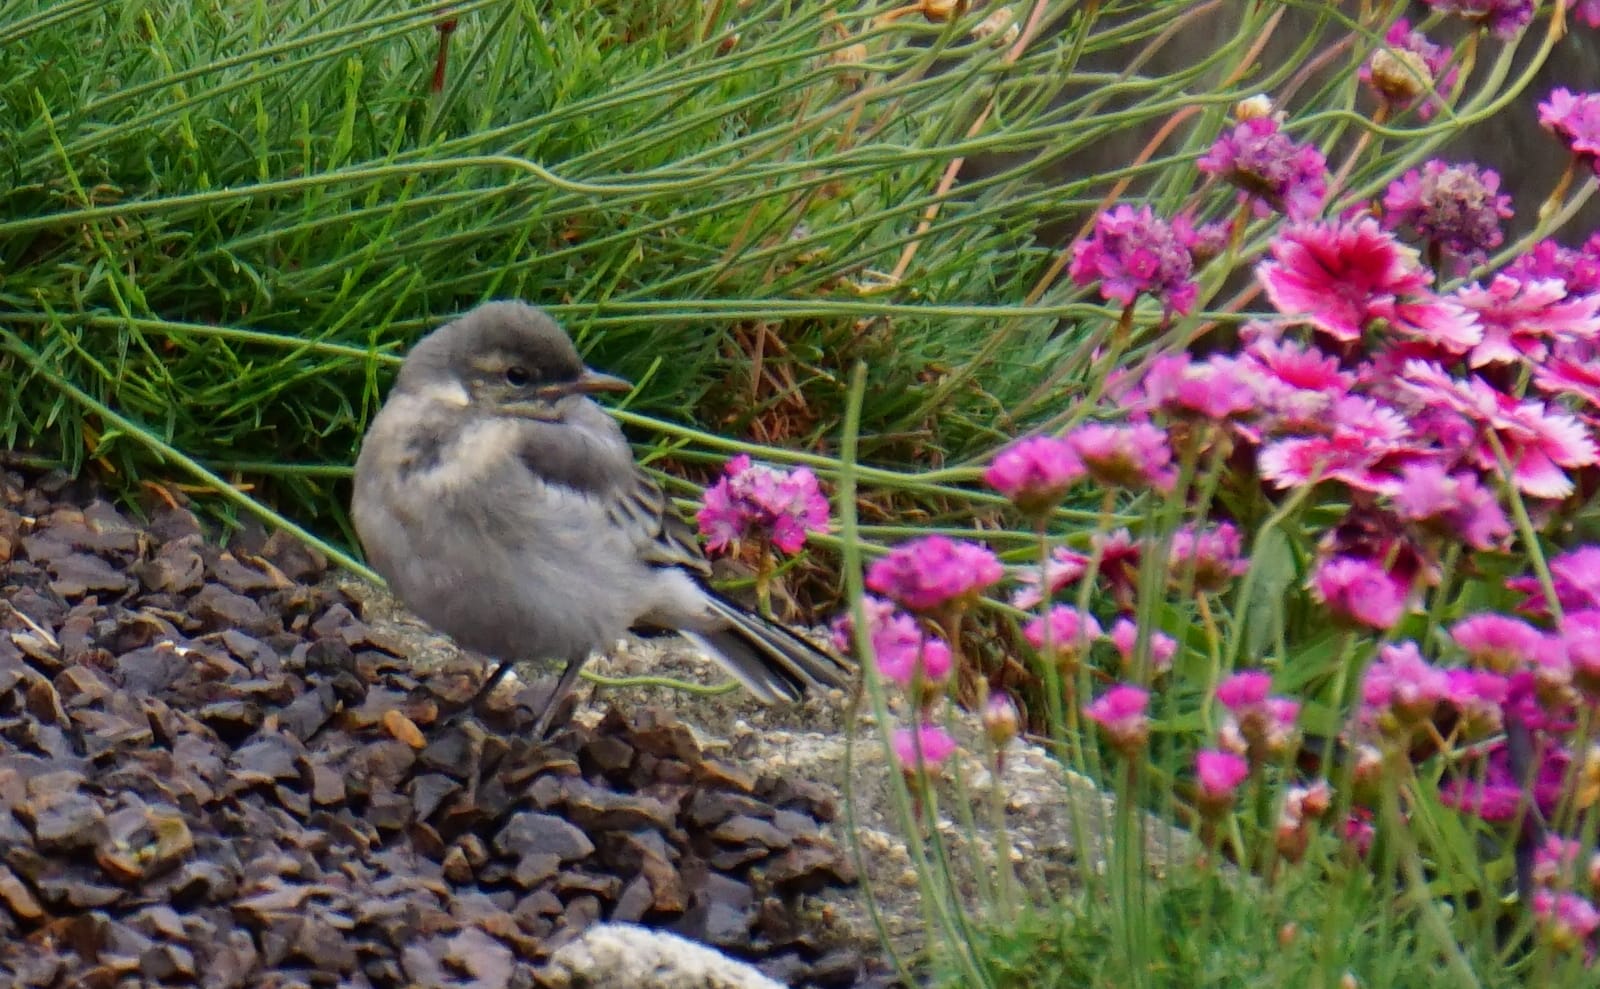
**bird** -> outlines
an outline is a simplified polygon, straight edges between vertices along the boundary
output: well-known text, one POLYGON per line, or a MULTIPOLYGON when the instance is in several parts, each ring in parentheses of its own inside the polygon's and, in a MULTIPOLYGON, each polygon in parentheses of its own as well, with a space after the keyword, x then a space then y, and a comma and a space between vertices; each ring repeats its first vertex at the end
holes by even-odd
POLYGON ((499 662, 476 695, 482 699, 516 662, 564 662, 562 673, 533 730, 542 738, 591 653, 611 647, 629 630, 644 634, 679 633, 696 644, 756 697, 770 704, 798 700, 809 688, 847 686, 853 668, 781 625, 748 611, 709 587, 710 566, 691 526, 676 514, 662 490, 638 465, 618 422, 590 396, 632 390, 628 381, 586 367, 566 331, 544 310, 515 300, 485 302, 430 332, 409 351, 387 398, 368 426, 355 465, 350 515, 368 562, 409 610, 462 647, 499 662))

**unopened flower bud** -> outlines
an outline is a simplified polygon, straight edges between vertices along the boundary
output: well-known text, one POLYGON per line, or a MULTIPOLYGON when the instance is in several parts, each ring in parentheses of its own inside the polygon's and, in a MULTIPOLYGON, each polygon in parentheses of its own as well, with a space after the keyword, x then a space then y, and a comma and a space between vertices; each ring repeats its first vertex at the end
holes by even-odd
POLYGON ((1020 732, 1020 714, 1015 704, 1007 694, 997 692, 990 695, 985 704, 982 714, 982 723, 991 742, 998 748, 1004 746, 1020 732))
POLYGON ((1431 90, 1433 86, 1433 76, 1421 54, 1404 48, 1380 48, 1372 54, 1369 64, 1371 86, 1389 102, 1403 105, 1431 90))
POLYGON ((954 17, 958 17, 965 12, 966 0, 921 0, 920 11, 929 22, 941 23, 949 20, 954 17))
POLYGON ((1240 101, 1235 105, 1233 113, 1236 120, 1240 122, 1255 119, 1268 117, 1274 112, 1274 104, 1271 98, 1265 94, 1258 94, 1240 101))

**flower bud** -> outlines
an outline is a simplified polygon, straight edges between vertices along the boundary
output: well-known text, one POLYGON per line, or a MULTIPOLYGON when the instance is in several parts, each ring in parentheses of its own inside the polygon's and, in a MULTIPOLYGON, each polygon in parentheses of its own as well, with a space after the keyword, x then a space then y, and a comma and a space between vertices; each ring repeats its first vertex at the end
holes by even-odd
POLYGON ((1015 23, 1015 16, 1010 7, 1003 6, 996 9, 971 30, 972 37, 977 41, 992 40, 998 46, 1010 44, 1020 36, 1020 26, 1015 23))
POLYGON ((1404 48, 1380 48, 1372 54, 1369 64, 1371 86, 1389 102, 1404 105, 1431 90, 1433 86, 1433 75, 1421 54, 1404 48))
POLYGON ((1243 121, 1267 117, 1274 112, 1274 104, 1271 98, 1265 94, 1258 94, 1240 101, 1235 105, 1233 113, 1236 120, 1243 121))
POLYGON ((991 742, 998 748, 1003 747, 1019 733, 1020 725, 1020 714, 1014 702, 1004 693, 997 692, 990 695, 985 703, 982 715, 982 723, 991 742))
POLYGON ((929 22, 941 23, 960 16, 965 12, 966 0, 921 0, 920 11, 929 22))

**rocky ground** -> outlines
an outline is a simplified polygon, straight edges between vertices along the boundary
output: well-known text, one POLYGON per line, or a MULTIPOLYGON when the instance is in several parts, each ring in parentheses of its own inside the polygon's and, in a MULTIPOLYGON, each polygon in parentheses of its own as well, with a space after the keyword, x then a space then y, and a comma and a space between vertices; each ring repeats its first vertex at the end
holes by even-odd
POLYGON ((0 474, 0 953, 0 983, 21 986, 468 986, 480 989, 535 985, 547 956, 597 921, 627 921, 672 931, 758 964, 790 985, 855 986, 882 980, 864 945, 836 933, 808 895, 855 879, 836 838, 837 792, 813 779, 774 771, 704 743, 681 719, 647 703, 587 711, 546 745, 527 737, 542 686, 503 689, 475 714, 452 716, 473 695, 483 665, 396 623, 373 623, 316 554, 280 535, 237 538, 226 551, 209 540, 188 510, 158 506, 144 524, 63 482, 0 474))

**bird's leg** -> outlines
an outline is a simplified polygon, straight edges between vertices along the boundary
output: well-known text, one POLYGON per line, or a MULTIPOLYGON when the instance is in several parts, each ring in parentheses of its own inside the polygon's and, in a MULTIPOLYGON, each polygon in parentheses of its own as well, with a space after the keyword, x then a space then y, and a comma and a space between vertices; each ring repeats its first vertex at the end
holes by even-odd
POLYGON ((475 693, 468 704, 468 709, 474 710, 489 697, 508 673, 513 669, 514 663, 509 661, 499 661, 499 665, 492 671, 475 693))
POLYGON ((550 722, 555 716, 561 704, 574 688, 579 675, 588 657, 584 656, 569 660, 538 718, 533 729, 533 736, 538 739, 544 739, 550 728, 550 722))

